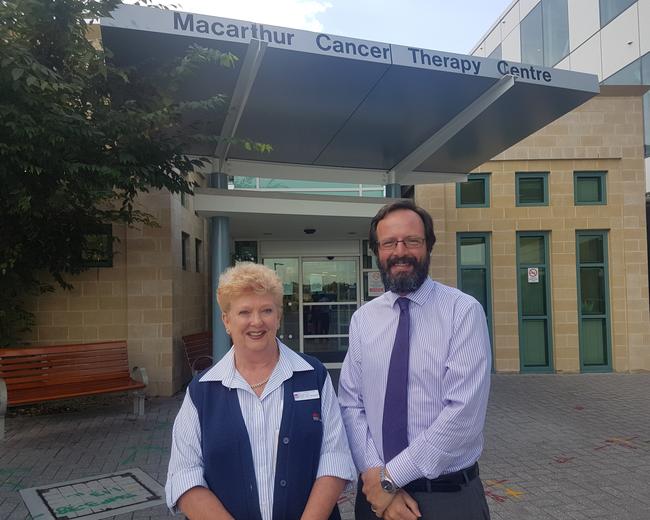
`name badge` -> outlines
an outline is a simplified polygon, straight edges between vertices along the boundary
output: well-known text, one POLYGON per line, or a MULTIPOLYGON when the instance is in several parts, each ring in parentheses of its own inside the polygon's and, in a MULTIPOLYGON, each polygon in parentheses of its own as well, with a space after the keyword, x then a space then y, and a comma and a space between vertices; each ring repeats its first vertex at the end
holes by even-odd
POLYGON ((318 399, 319 397, 319 391, 316 389, 310 390, 298 392, 294 392, 293 395, 295 401, 300 401, 318 399))

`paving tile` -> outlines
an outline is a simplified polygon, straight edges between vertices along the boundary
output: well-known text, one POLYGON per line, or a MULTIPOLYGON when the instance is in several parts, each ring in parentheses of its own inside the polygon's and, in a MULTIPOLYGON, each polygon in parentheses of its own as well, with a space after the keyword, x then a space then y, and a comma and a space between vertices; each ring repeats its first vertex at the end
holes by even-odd
MULTIPOLYGON (((494 375, 485 432, 485 449, 480 464, 493 520, 649 520, 650 513, 650 374, 515 375, 494 375)), ((7 419, 7 437, 0 445, 0 520, 28 519, 28 513, 17 491, 21 488, 93 476, 137 466, 164 485, 174 416, 181 404, 182 394, 174 397, 148 399, 145 419, 137 419, 125 412, 131 404, 127 397, 109 396, 90 406, 77 405, 71 412, 40 415, 14 414, 7 419)), ((171 517, 164 505, 114 517, 118 520, 157 520, 171 517)), ((353 520, 353 502, 349 499, 341 502, 343 520, 353 520)))

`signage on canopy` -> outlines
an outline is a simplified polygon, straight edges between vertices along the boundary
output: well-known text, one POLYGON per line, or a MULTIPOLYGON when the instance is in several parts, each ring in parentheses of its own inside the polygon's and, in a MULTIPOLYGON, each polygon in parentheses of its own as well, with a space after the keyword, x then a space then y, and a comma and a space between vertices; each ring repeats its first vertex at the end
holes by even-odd
POLYGON ((589 90, 593 87, 590 75, 578 75, 573 72, 533 65, 524 65, 515 62, 435 51, 414 47, 396 45, 286 28, 264 24, 176 11, 124 5, 113 12, 113 17, 101 19, 102 26, 188 36, 248 44, 251 39, 258 39, 267 42, 270 48, 280 48, 329 56, 403 66, 429 69, 472 76, 499 78, 508 74, 523 82, 545 85, 589 90))

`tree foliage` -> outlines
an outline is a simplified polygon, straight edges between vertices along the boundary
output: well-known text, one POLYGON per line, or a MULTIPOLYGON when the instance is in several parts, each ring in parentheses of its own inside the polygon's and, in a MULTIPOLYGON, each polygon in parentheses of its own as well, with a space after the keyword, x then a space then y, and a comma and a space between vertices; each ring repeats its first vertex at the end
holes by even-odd
POLYGON ((131 70, 117 67, 107 60, 110 50, 91 43, 87 36, 90 21, 108 15, 121 0, 0 0, 0 239, 0 345, 14 342, 34 321, 25 304, 26 298, 59 287, 70 288, 68 277, 84 270, 83 250, 86 236, 99 226, 108 222, 152 223, 151 217, 137 209, 134 203, 139 192, 157 189, 190 193, 192 188, 186 180, 186 174, 203 161, 183 154, 188 139, 218 139, 197 133, 190 135, 181 125, 181 115, 188 107, 194 110, 220 110, 224 104, 223 96, 187 103, 178 100, 177 90, 199 66, 234 66, 237 57, 211 49, 192 47, 184 58, 157 72, 158 77, 147 80, 131 70))

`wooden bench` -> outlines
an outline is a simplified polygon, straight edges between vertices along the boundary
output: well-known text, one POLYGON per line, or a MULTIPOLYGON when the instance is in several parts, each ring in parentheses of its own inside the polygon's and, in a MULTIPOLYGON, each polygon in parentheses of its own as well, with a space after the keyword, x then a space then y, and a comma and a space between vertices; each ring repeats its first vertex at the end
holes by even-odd
POLYGON ((134 415, 144 415, 144 389, 149 381, 145 369, 136 367, 130 373, 128 361, 127 344, 124 340, 87 344, 46 346, 15 348, 0 348, 0 440, 4 435, 4 421, 7 406, 16 406, 97 394, 128 391, 134 391, 134 415))
POLYGON ((200 333, 184 336, 182 338, 185 354, 193 376, 202 370, 211 366, 213 362, 212 351, 212 331, 206 331, 200 333))

